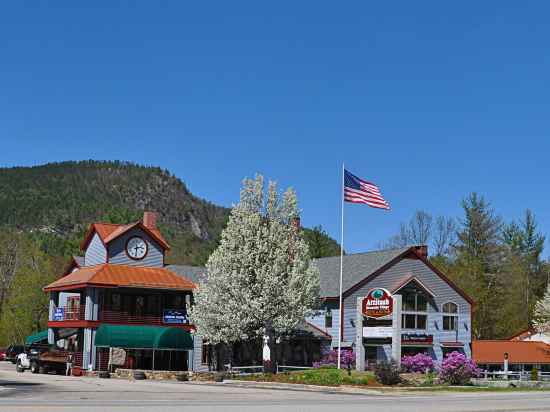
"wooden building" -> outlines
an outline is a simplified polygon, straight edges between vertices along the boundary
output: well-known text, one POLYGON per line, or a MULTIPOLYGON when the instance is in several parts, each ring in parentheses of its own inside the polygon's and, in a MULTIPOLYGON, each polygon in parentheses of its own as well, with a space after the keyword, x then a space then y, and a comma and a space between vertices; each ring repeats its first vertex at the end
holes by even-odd
POLYGON ((186 370, 191 369, 193 364, 193 339, 190 332, 194 329, 187 318, 187 309, 192 301, 192 292, 197 285, 182 273, 175 273, 165 267, 164 258, 169 246, 156 226, 156 214, 146 212, 142 221, 127 225, 96 223, 91 225, 81 245, 84 257, 74 257, 64 275, 43 289, 50 294, 48 330, 48 343, 62 345, 66 351, 74 353, 75 365, 79 368, 90 370, 105 369, 111 360, 112 348, 124 351, 124 358, 118 366, 136 369, 153 369, 186 370))

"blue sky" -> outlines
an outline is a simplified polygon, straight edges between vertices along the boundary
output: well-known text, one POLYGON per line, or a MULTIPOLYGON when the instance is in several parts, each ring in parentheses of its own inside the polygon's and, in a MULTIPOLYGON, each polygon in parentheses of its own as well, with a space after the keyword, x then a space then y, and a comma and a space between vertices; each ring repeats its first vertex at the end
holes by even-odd
POLYGON ((505 219, 518 218, 528 206, 535 212, 544 231, 550 233, 548 190, 550 136, 550 27, 547 23, 550 7, 547 2, 412 2, 408 1, 380 2, 182 2, 110 1, 87 2, 61 1, 4 2, 0 8, 0 166, 29 165, 72 159, 123 159, 167 168, 182 179, 195 194, 227 207, 237 200, 241 178, 260 172, 298 191, 305 226, 321 224, 332 236, 339 238, 341 161, 354 173, 377 183, 393 207, 389 213, 357 205, 346 205, 346 249, 353 252, 372 249, 392 234, 417 209, 453 216, 460 215, 460 200, 473 190, 483 194, 505 219))

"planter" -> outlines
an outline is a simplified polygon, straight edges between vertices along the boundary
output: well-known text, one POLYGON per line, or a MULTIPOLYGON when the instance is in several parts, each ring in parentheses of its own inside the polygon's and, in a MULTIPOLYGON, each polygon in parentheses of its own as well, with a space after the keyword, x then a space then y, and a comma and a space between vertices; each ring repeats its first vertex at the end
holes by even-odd
POLYGON ((80 367, 73 367, 71 371, 72 375, 75 376, 82 376, 83 374, 82 368, 80 367))
POLYGON ((224 374, 222 373, 217 373, 216 375, 215 373, 214 380, 216 382, 223 382, 224 378, 224 374))

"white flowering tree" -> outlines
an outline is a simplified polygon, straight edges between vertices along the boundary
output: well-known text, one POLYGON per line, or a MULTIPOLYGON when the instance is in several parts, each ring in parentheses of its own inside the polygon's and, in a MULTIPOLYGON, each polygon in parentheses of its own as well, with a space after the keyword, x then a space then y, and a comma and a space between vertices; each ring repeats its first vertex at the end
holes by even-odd
POLYGON ((319 272, 311 263, 306 242, 302 239, 296 224, 299 214, 295 192, 289 188, 281 197, 274 182, 270 182, 266 194, 262 175, 253 179, 244 179, 240 195, 240 202, 232 209, 227 227, 222 233, 220 245, 208 259, 206 275, 199 283, 195 296, 195 303, 190 312, 191 320, 197 327, 197 333, 213 344, 220 343, 231 344, 235 342, 263 338, 272 350, 275 338, 292 331, 307 316, 312 313, 318 302, 319 282, 319 272))
POLYGON ((538 333, 550 333, 550 284, 545 294, 542 299, 537 302, 535 306, 533 319, 533 324, 538 333))

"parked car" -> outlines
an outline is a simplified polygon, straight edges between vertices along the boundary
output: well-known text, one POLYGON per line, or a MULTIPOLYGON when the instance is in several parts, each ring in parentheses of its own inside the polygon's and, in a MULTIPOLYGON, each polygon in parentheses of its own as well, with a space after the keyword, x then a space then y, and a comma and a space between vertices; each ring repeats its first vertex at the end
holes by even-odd
POLYGON ((57 374, 64 374, 66 370, 67 353, 66 352, 53 349, 50 351, 48 347, 40 346, 29 347, 27 351, 18 355, 16 363, 16 368, 17 372, 23 372, 28 369, 30 369, 31 373, 46 373, 53 371, 57 374))
POLYGON ((0 361, 4 361, 5 360, 6 352, 7 348, 0 348, 0 361))
POLYGON ((16 363, 16 359, 19 354, 25 352, 25 348, 24 345, 10 345, 6 351, 5 356, 5 360, 10 361, 14 364, 16 363))

